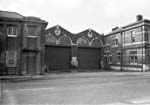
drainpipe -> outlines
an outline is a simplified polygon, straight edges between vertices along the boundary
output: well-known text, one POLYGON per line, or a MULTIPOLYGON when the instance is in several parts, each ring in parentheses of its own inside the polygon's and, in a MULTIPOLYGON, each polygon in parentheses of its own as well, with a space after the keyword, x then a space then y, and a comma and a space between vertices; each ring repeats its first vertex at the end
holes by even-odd
POLYGON ((122 42, 123 40, 122 37, 123 39, 122 34, 123 32, 121 30, 121 66, 120 64, 121 68, 121 71, 123 71, 123 67, 122 69, 123 63, 123 43, 122 42))
POLYGON ((143 25, 141 28, 142 40, 142 70, 140 71, 144 72, 143 67, 143 25))
POLYGON ((124 41, 123 51, 124 55, 123 57, 124 63, 124 68, 126 63, 125 60, 125 55, 126 57, 125 52, 125 31, 123 31, 124 41))

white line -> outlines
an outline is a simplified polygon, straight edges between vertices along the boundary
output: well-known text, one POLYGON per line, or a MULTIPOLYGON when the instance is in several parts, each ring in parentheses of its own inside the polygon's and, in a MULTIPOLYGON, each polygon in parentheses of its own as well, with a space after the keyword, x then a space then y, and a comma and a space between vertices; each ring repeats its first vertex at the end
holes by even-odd
MULTIPOLYGON (((53 90, 51 91, 57 90, 70 89, 76 89, 80 88, 78 89, 85 88, 93 88, 94 86, 103 86, 116 85, 125 84, 122 82, 116 82, 118 83, 108 82, 110 83, 96 84, 84 85, 80 85, 76 87, 55 87, 41 88, 32 88, 24 89, 12 90, 16 92, 27 91, 34 91, 47 90, 53 90)), ((6 89, 5 91, 7 91, 6 89)), ((99 88, 100 87, 98 87, 98 88, 99 88)))
POLYGON ((45 90, 55 90, 55 88, 53 87, 49 87, 51 88, 36 88, 24 89, 14 90, 17 91, 32 91, 45 90))
POLYGON ((114 83, 116 82, 112 83, 114 82, 110 82, 108 83, 99 84, 93 85, 88 85, 91 86, 96 86, 105 85, 103 86, 108 85, 116 85, 125 84, 122 82, 118 82, 114 83))
POLYGON ((130 105, 128 104, 119 102, 117 103, 104 104, 102 105, 130 105))
POLYGON ((133 104, 139 104, 142 103, 140 104, 150 102, 150 98, 149 100, 142 100, 136 101, 132 101, 133 104))

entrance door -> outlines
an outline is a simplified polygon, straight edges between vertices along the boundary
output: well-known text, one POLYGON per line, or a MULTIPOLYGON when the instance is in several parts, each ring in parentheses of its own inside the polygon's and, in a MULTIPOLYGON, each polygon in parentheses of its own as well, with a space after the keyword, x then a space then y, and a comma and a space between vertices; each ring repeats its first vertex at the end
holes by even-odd
POLYGON ((33 53, 28 53, 27 58, 27 74, 30 75, 34 75, 35 73, 36 65, 36 61, 35 54, 33 53))

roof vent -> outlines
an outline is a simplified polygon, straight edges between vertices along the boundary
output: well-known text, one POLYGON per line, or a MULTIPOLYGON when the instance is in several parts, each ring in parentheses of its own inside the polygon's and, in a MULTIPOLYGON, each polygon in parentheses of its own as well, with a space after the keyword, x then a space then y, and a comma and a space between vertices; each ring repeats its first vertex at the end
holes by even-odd
POLYGON ((143 20, 143 16, 141 15, 137 15, 136 17, 136 21, 140 21, 143 20))

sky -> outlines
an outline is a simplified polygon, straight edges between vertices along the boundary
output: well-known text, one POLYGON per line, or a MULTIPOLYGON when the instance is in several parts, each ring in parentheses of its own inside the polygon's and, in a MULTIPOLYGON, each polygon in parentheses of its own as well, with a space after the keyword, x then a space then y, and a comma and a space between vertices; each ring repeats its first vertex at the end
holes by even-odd
POLYGON ((47 27, 48 28, 52 27, 56 25, 59 25, 63 27, 69 31, 73 33, 78 33, 82 31, 90 28, 96 31, 101 34, 102 33, 106 34, 110 32, 113 27, 119 26, 117 27, 123 26, 136 21, 136 15, 140 14, 143 15, 144 20, 145 19, 149 19, 150 21, 150 0, 0 0, 0 10, 11 11, 18 12, 18 13, 23 15, 24 16, 31 16, 40 17, 40 18, 45 20, 49 23, 47 27))

